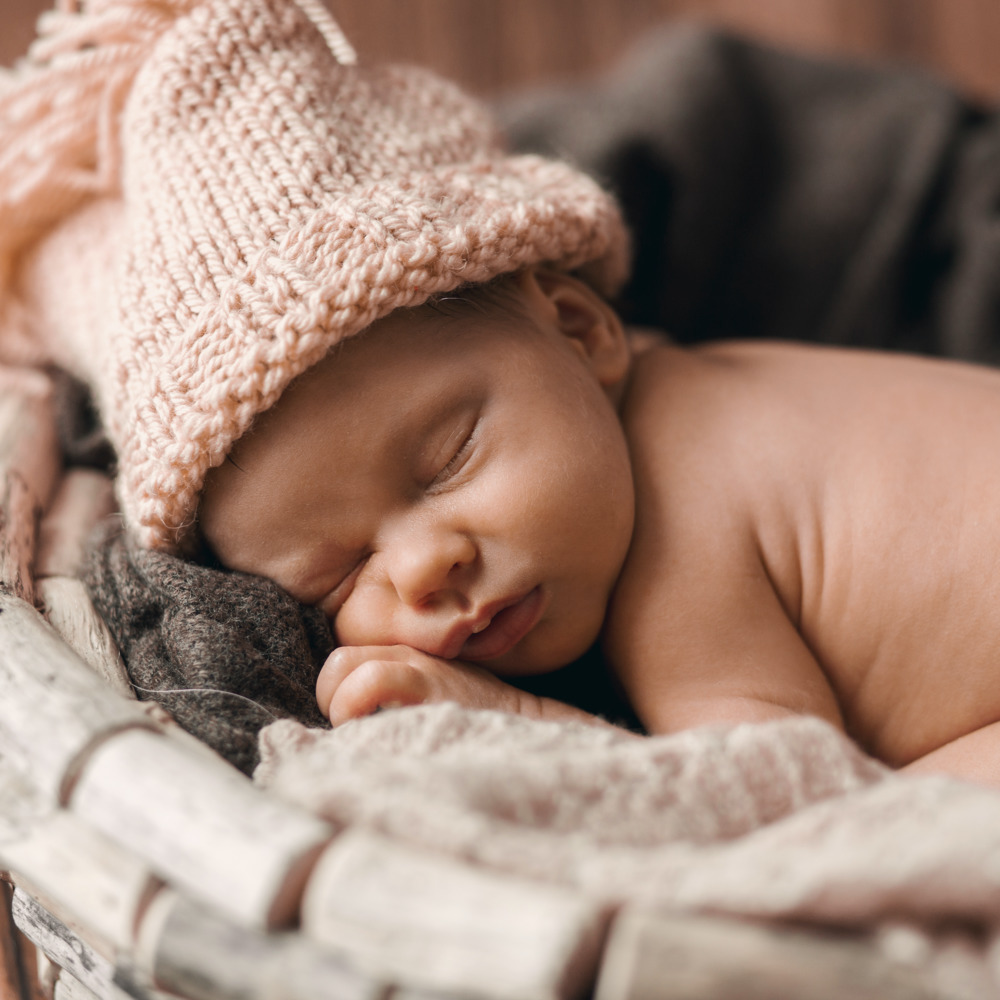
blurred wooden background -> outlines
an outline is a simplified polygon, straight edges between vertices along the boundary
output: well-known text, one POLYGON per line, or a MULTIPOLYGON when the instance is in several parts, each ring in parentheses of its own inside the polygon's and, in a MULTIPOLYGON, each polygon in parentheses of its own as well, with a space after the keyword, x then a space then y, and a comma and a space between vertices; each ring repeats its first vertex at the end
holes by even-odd
MULTIPOLYGON (((767 40, 806 51, 845 54, 921 66, 947 78, 969 92, 988 99, 1000 97, 1000 0, 327 0, 360 53, 367 59, 405 60, 427 64, 483 94, 546 81, 572 78, 610 64, 635 39, 670 18, 689 17, 733 27, 767 40)), ((50 5, 51 0, 0 0, 0 62, 9 63, 26 47, 37 12, 50 5)))

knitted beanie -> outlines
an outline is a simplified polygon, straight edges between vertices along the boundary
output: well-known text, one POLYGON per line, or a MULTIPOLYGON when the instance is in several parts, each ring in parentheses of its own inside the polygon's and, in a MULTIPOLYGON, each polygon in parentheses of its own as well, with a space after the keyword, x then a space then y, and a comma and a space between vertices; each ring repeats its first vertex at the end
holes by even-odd
POLYGON ((144 546, 182 552, 190 539, 205 475, 298 374, 321 359, 332 346, 397 308, 420 305, 431 296, 539 263, 579 274, 601 292, 613 295, 626 275, 626 239, 617 206, 593 181, 562 162, 504 153, 485 108, 453 86, 416 67, 363 67, 318 0, 80 0, 83 9, 52 14, 26 62, 0 82, 0 356, 37 360, 40 343, 59 362, 57 338, 32 315, 31 303, 59 301, 62 319, 49 308, 46 325, 85 323, 69 366, 89 379, 119 458, 118 492, 127 524, 144 546), (58 251, 62 236, 78 249, 90 230, 96 237, 86 253, 58 251))

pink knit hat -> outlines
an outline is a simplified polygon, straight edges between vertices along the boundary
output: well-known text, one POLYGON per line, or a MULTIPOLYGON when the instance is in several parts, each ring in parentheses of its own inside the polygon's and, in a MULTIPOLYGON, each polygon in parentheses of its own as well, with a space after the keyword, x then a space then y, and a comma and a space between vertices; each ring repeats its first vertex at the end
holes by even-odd
MULTIPOLYGON (((577 272, 602 293, 615 293, 626 273, 626 239, 617 206, 593 181, 559 161, 504 154, 486 110, 456 88, 416 67, 357 67, 349 46, 318 0, 84 0, 84 11, 57 14, 26 65, 0 83, 0 215, 12 221, 0 240, 1 353, 24 356, 24 339, 53 340, 28 313, 47 268, 65 288, 73 287, 71 254, 43 248, 72 232, 78 247, 92 217, 116 220, 101 227, 104 249, 87 252, 113 273, 100 293, 108 308, 85 308, 93 351, 76 346, 70 367, 86 369, 119 457, 119 496, 128 525, 146 546, 182 551, 190 538, 205 475, 297 375, 323 357, 330 347, 397 308, 418 305, 430 296, 538 263, 577 272), (106 212, 94 210, 93 195, 111 196, 106 212), (31 279, 18 279, 17 270, 31 258, 31 279)), ((76 279, 93 297, 103 278, 76 279)))

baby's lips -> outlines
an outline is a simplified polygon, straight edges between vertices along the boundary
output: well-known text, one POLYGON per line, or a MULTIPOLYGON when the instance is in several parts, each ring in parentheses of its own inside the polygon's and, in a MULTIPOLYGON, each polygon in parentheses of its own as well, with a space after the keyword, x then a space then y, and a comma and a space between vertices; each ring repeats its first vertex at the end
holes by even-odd
POLYGON ((469 635, 458 654, 459 658, 474 661, 487 661, 503 655, 508 652, 530 632, 538 622, 545 608, 544 594, 540 587, 535 587, 520 599, 496 612, 485 629, 469 635))
POLYGON ((432 646, 423 647, 425 652, 446 660, 467 659, 466 653, 475 637, 489 630, 496 618, 512 607, 521 604, 527 595, 522 595, 489 603, 480 607, 472 618, 466 618, 455 623, 441 640, 432 646))

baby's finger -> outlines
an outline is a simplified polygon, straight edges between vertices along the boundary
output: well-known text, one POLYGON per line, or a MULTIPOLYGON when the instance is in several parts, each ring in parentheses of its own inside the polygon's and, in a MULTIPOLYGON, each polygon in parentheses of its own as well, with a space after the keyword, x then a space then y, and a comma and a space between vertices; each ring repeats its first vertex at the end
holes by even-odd
POLYGON ((415 660, 427 659, 426 655, 406 645, 397 644, 389 646, 343 646, 336 649, 329 655, 317 679, 316 688, 316 698, 320 709, 325 715, 329 715, 329 706, 335 692, 348 676, 363 664, 374 661, 414 663, 415 660))
POLYGON ((427 680, 422 673, 406 663, 382 660, 370 660, 355 668, 339 685, 333 693, 325 713, 334 726, 351 719, 371 714, 380 708, 422 703, 428 696, 427 680))
POLYGON ((330 703, 336 690, 353 671, 366 662, 381 659, 394 659, 390 652, 396 647, 364 646, 341 646, 333 651, 327 658, 316 681, 316 697, 320 710, 327 716, 330 703))

